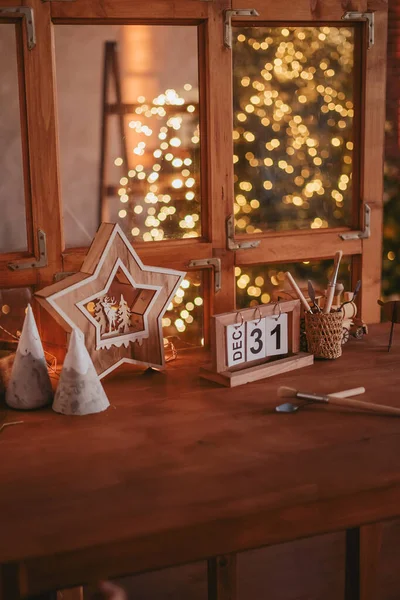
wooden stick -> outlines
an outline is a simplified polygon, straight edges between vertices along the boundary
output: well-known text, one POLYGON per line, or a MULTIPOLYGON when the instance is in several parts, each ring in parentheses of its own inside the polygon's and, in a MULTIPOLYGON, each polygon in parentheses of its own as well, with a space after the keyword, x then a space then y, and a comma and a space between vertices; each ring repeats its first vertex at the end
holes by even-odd
POLYGON ((328 394, 329 398, 333 397, 340 398, 347 398, 352 396, 359 395, 365 393, 365 388, 363 387, 357 387, 359 388, 355 388, 347 390, 346 390, 332 394, 328 394))
POLYGON ((391 326, 389 340, 388 348, 388 352, 390 351, 392 344, 393 339, 394 325, 396 321, 397 315, 396 316, 397 309, 397 305, 394 301, 393 306, 393 308, 391 326))
POLYGON ((293 290, 302 303, 306 311, 310 312, 313 315, 312 310, 308 303, 297 284, 292 276, 290 272, 286 272, 286 277, 290 284, 293 290))
POLYGON ((328 287, 326 300, 323 311, 324 314, 329 314, 332 306, 333 299, 335 294, 335 290, 338 272, 343 252, 340 250, 335 253, 334 264, 334 268, 332 276, 328 287))
POLYGON ((400 416, 400 408, 376 404, 350 398, 341 398, 334 395, 329 396, 328 404, 330 404, 347 408, 352 408, 366 411, 371 412, 378 414, 387 415, 400 416))

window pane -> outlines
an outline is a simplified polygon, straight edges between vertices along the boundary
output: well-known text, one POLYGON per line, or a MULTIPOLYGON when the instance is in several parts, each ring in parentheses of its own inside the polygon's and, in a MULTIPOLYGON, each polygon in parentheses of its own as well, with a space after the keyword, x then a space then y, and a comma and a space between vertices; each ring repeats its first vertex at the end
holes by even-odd
POLYGON ((193 271, 188 273, 182 282, 166 312, 162 321, 164 337, 169 339, 177 349, 190 347, 204 345, 203 321, 204 319, 204 290, 203 275, 201 271, 193 271))
POLYGON ((32 289, 26 288, 12 288, 0 290, 0 342, 5 342, 12 343, 16 342, 21 332, 25 316, 25 311, 28 304, 32 302, 32 289))
MULTIPOLYGON (((236 302, 237 308, 244 308, 262 303, 268 303, 277 299, 277 291, 286 290, 293 294, 292 290, 285 279, 285 272, 290 271, 301 289, 305 291, 305 295, 308 296, 307 285, 309 279, 312 281, 317 292, 325 292, 333 267, 333 260, 323 260, 319 261, 307 261, 296 263, 258 265, 247 267, 235 267, 236 283, 236 302)), ((343 283, 345 291, 350 290, 351 282, 351 258, 343 257, 340 267, 337 281, 343 283)))
POLYGON ((352 207, 352 167, 354 140, 353 118, 354 114, 353 84, 354 48, 354 30, 349 27, 238 27, 234 28, 233 61, 235 202, 236 230, 237 234, 300 229, 313 229, 351 225, 352 207))
POLYGON ((61 175, 64 210, 66 245, 70 247, 89 244, 99 224, 102 204, 103 219, 119 223, 132 241, 156 241, 200 236, 200 207, 199 91, 198 84, 197 28, 188 26, 112 26, 108 25, 70 26, 56 26, 56 56, 60 133, 61 175), (105 68, 104 56, 107 46, 108 60, 108 93, 106 110, 107 132, 105 147, 105 178, 100 177, 102 111, 102 85, 105 68), (115 85, 115 72, 119 72, 122 105, 118 104, 115 85), (103 202, 100 198, 99 188, 103 189, 103 202), (182 62, 182 48, 186 59, 182 62))
POLYGON ((1 210, 0 229, 0 252, 20 251, 27 250, 27 240, 23 167, 18 83, 17 49, 14 24, 0 24, 0 138, 1 142, 0 161, 0 206, 1 210))

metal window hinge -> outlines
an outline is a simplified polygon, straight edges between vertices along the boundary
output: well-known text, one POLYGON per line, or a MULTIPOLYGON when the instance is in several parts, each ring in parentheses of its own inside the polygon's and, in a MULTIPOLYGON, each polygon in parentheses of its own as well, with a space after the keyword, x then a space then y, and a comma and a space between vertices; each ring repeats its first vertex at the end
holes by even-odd
POLYGON ((188 263, 188 267, 212 267, 214 270, 214 290, 217 294, 221 289, 221 259, 217 258, 210 258, 208 259, 193 260, 188 263))
POLYGON ((365 203, 364 206, 364 231, 351 231, 338 235, 343 240, 366 239, 370 238, 371 232, 370 226, 371 224, 371 209, 369 205, 365 203))
POLYGON ((39 259, 17 262, 18 261, 8 263, 8 268, 14 271, 18 270, 22 270, 32 268, 40 268, 48 266, 47 250, 46 235, 43 231, 39 229, 38 232, 39 259))
POLYGON ((360 20, 368 22, 368 50, 374 45, 374 12, 362 12, 350 11, 345 13, 342 17, 343 20, 360 20))
POLYGON ((237 9, 233 10, 229 9, 224 11, 224 47, 231 49, 232 47, 232 25, 231 21, 233 16, 259 16, 258 10, 254 9, 237 9))
POLYGON ((226 220, 226 227, 227 249, 232 251, 246 249, 250 249, 258 247, 260 244, 260 240, 239 241, 235 240, 234 235, 235 224, 234 220, 234 216, 232 213, 226 220))
POLYGON ((13 7, 0 7, 0 15, 5 16, 9 15, 12 17, 20 17, 24 19, 26 27, 28 49, 31 50, 35 47, 36 43, 36 37, 34 17, 34 11, 31 7, 23 6, 17 6, 13 7))

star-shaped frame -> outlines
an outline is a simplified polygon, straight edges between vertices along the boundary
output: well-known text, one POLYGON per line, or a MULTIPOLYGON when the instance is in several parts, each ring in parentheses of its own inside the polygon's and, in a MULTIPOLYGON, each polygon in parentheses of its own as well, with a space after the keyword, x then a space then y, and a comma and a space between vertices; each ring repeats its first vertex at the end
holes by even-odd
MULTIPOLYGON (((125 362, 160 368, 165 366, 162 326, 162 318, 175 293, 186 273, 157 267, 144 266, 120 227, 114 224, 103 223, 97 233, 79 272, 36 293, 38 300, 69 333, 76 326, 84 332, 86 345, 98 374, 103 377, 125 362), (129 292, 136 291, 136 301, 141 307, 138 317, 139 323, 134 330, 129 324, 122 333, 117 327, 112 330, 116 308, 107 295, 115 282, 129 292), (110 315, 110 331, 104 331, 93 311, 94 306, 105 306, 106 316, 110 315)), ((121 302, 125 300, 121 293, 121 302)))
POLYGON ((150 310, 162 289, 161 286, 148 285, 143 283, 139 285, 133 278, 120 258, 118 258, 111 272, 104 289, 77 303, 78 307, 86 317, 96 328, 96 350, 103 348, 109 348, 113 345, 118 347, 122 345, 128 346, 129 342, 149 337, 148 320, 148 315, 150 310), (109 291, 118 271, 121 271, 134 289, 147 290, 152 290, 154 293, 147 303, 143 313, 143 328, 139 331, 113 335, 110 337, 102 337, 100 323, 87 308, 88 304, 99 298, 104 297, 109 291))

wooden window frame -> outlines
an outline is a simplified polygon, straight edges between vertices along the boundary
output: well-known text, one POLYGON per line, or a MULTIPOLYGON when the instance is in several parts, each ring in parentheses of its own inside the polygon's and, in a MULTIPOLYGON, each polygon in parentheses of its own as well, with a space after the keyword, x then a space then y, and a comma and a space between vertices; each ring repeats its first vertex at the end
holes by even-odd
MULTIPOLYGON (((282 0, 278 3, 267 3, 263 0, 173 0, 139 0, 133 4, 131 0, 96 1, 92 0, 55 1, 27 0, 21 3, 34 8, 37 44, 31 52, 24 42, 22 53, 23 69, 21 90, 25 99, 27 143, 25 152, 29 185, 27 216, 32 215, 31 233, 28 237, 31 254, 36 245, 35 235, 39 228, 47 234, 48 263, 46 267, 11 272, 7 266, 11 256, 0 255, 0 286, 5 287, 31 285, 40 288, 52 282, 56 273, 78 270, 87 249, 65 249, 62 222, 62 208, 59 179, 59 159, 54 47, 53 38, 55 25, 70 24, 123 24, 194 25, 198 26, 201 136, 202 238, 134 244, 144 263, 187 270, 189 261, 210 258, 220 258, 222 267, 222 290, 214 295, 211 277, 206 277, 208 291, 205 316, 235 309, 235 266, 331 258, 339 246, 352 260, 353 279, 362 278, 362 315, 367 322, 378 322, 380 314, 377 300, 380 294, 383 198, 383 166, 386 59, 387 4, 380 0, 356 0, 348 10, 375 11, 375 44, 368 50, 363 46, 364 66, 362 99, 363 121, 361 144, 361 185, 359 203, 361 225, 364 202, 371 207, 371 237, 342 242, 336 229, 292 232, 285 236, 274 233, 255 237, 262 240, 256 249, 231 251, 227 249, 225 221, 233 211, 233 147, 232 58, 231 51, 223 46, 224 11, 233 8, 256 8, 261 15, 257 18, 234 20, 234 23, 299 24, 343 23, 343 3, 332 0, 314 3, 309 0, 282 0)), ((49 316, 39 310, 40 324, 44 339, 50 347, 60 347, 61 332, 52 325, 49 316)), ((2 6, 18 6, 17 0, 2 0, 2 6)), ((205 338, 208 334, 208 318, 204 318, 205 338)), ((366 25, 361 28, 366 40, 366 25)))

